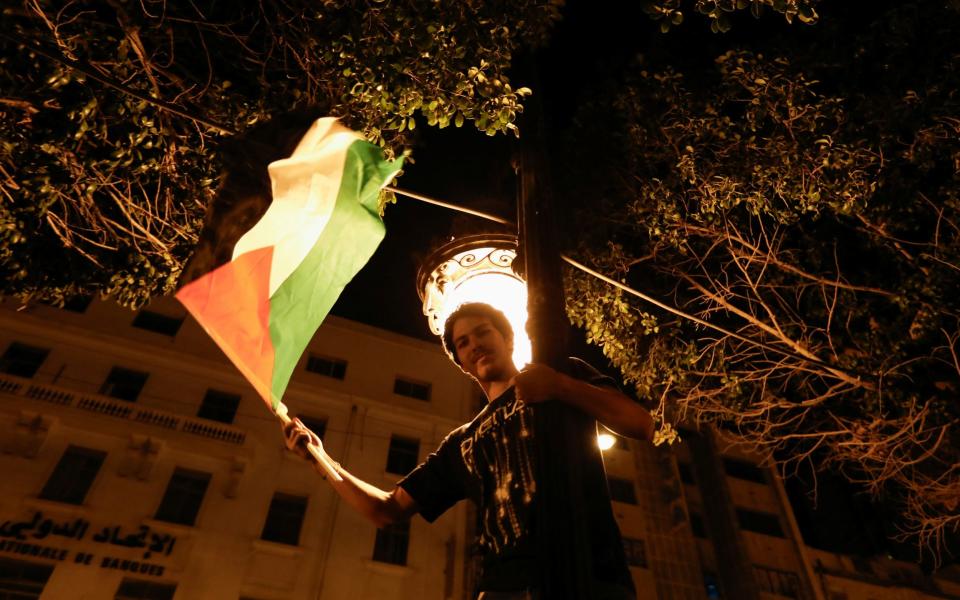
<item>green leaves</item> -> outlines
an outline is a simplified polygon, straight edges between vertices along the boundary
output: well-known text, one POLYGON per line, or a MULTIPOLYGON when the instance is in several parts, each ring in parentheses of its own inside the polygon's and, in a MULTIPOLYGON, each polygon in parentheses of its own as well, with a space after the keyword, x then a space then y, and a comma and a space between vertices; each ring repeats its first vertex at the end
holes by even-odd
POLYGON ((683 22, 685 13, 682 8, 689 6, 692 11, 708 18, 712 33, 725 33, 731 29, 729 14, 749 8, 752 15, 756 18, 760 18, 765 7, 783 15, 787 23, 792 23, 795 18, 803 24, 815 24, 819 17, 815 9, 820 0, 647 0, 644 9, 653 19, 659 21, 661 32, 666 33, 674 26, 679 25, 683 22))
MULTIPOLYGON (((660 428, 657 441, 670 442, 672 422, 714 422, 736 441, 765 449, 789 468, 802 459, 840 470, 870 491, 900 498, 898 528, 935 551, 957 515, 960 481, 953 469, 960 441, 954 426, 960 416, 956 398, 960 377, 954 356, 960 347, 960 160, 960 108, 956 96, 960 59, 954 41, 958 16, 915 2, 879 15, 860 34, 836 43, 833 30, 788 47, 782 57, 734 50, 717 57, 712 70, 681 71, 647 62, 622 76, 626 83, 608 100, 585 106, 558 160, 570 159, 554 168, 564 179, 555 186, 576 225, 576 258, 664 302, 737 335, 723 335, 572 273, 568 274, 567 311, 650 405, 660 428), (908 59, 919 51, 924 61, 908 59)), ((784 0, 769 7, 800 19, 801 5, 784 0)), ((724 12, 744 7, 717 1, 709 9, 724 12)))
POLYGON ((0 106, 1 167, 16 176, 5 185, 0 217, 0 270, 5 294, 35 297, 62 297, 68 289, 111 294, 121 302, 140 306, 153 295, 171 293, 178 271, 195 244, 206 207, 220 183, 219 148, 228 136, 184 117, 165 112, 143 97, 172 102, 182 111, 238 132, 307 105, 338 116, 394 156, 406 153, 415 128, 473 125, 488 134, 519 133, 515 122, 530 88, 515 89, 505 73, 521 44, 540 45, 558 16, 561 2, 524 0, 493 6, 480 2, 407 4, 351 1, 308 2, 303 0, 268 5, 203 1, 167 7, 156 15, 149 6, 126 3, 105 6, 86 0, 69 4, 41 0, 2 14, 4 30, 27 45, 1 40, 0 79, 6 102, 0 106), (62 50, 69 58, 132 90, 138 97, 125 94, 27 50, 29 44, 62 50))

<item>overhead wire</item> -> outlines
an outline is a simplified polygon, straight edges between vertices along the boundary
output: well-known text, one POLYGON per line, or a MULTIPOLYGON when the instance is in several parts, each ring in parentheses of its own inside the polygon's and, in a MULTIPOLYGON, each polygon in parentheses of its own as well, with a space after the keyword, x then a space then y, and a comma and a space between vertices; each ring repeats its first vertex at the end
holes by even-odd
POLYGON ((445 208, 479 217, 502 224, 513 226, 515 225, 512 221, 492 214, 479 211, 443 201, 420 194, 391 186, 385 186, 384 190, 398 194, 429 204, 445 208))
MULTIPOLYGON (((815 357, 805 356, 794 351, 773 346, 765 342, 752 339, 700 318, 668 304, 588 267, 565 254, 561 254, 560 259, 579 270, 640 299, 676 316, 753 346, 788 357, 796 359, 835 371, 847 373, 845 370, 829 364, 815 357)), ((473 215, 503 224, 514 225, 511 221, 489 214, 394 187, 388 187, 389 191, 430 204, 473 215)), ((864 376, 855 372, 853 376, 859 379, 864 376)))

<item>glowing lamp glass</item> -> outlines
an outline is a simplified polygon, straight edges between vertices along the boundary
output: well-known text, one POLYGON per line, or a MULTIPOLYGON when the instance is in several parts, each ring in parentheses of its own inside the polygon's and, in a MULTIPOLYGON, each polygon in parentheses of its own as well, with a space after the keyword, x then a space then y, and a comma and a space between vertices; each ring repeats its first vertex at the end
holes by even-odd
POLYGON ((606 433, 599 433, 597 436, 597 444, 601 451, 606 451, 613 447, 615 443, 615 439, 612 434, 606 433))
POLYGON ((525 283, 517 278, 504 273, 490 272, 483 272, 464 278, 449 292, 444 302, 440 322, 445 322, 447 317, 460 305, 469 302, 481 302, 489 304, 504 313, 514 331, 514 347, 513 360, 518 370, 530 362, 532 355, 531 344, 526 332, 527 310, 527 291, 525 283))

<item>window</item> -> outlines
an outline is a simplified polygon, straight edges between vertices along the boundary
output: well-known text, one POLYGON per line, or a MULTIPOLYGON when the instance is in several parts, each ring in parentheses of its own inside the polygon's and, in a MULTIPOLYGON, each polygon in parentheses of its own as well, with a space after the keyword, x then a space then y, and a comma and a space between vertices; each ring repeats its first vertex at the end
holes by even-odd
POLYGON ((757 483, 766 484, 767 482, 764 469, 748 462, 734 459, 724 458, 723 463, 724 470, 726 474, 732 477, 757 483))
POLYGON ((92 302, 93 296, 91 295, 83 295, 77 294, 65 300, 62 309, 78 313, 84 313, 92 302))
POLYGON ((316 355, 310 355, 307 361, 306 370, 312 372, 328 377, 344 380, 347 366, 347 362, 340 359, 324 357, 316 355))
POLYGON ((889 577, 894 581, 901 581, 918 588, 923 586, 923 581, 922 576, 918 573, 908 568, 896 567, 892 567, 888 572, 889 577))
POLYGON ((692 511, 690 514, 690 522, 693 535, 698 538, 707 539, 707 535, 703 519, 701 515, 692 511))
POLYGON ((322 441, 324 438, 327 422, 325 418, 312 417, 298 413, 297 418, 322 441))
POLYGON ((261 536, 264 540, 293 545, 298 545, 300 532, 307 504, 307 498, 278 492, 273 495, 261 536))
POLYGON ((173 337, 176 335, 183 322, 186 317, 173 317, 147 310, 141 310, 137 315, 132 323, 134 327, 173 337))
POLYGON ((695 485, 695 480, 692 467, 688 463, 678 462, 678 468, 681 481, 685 484, 691 485, 695 485))
POLYGON ((48 500, 78 505, 82 504, 88 491, 105 459, 106 453, 102 451, 71 445, 66 450, 53 471, 40 494, 40 498, 48 500))
POLYGON ((647 567, 647 561, 645 547, 643 540, 627 538, 622 539, 626 558, 628 565, 645 568, 647 567))
POLYGON ((854 555, 851 557, 852 563, 856 571, 863 574, 874 575, 874 573, 870 559, 859 555, 854 555))
POLYGON ((124 578, 115 594, 115 600, 172 600, 176 589, 176 584, 165 584, 148 581, 124 578))
POLYGON ((418 463, 419 447, 419 441, 414 439, 410 439, 392 435, 388 453, 386 468, 386 472, 402 475, 406 475, 416 467, 418 463))
POLYGON ((169 482, 155 517, 158 520, 193 526, 211 477, 208 473, 180 468, 176 468, 169 482))
POLYGON ((229 424, 233 422, 240 402, 240 395, 220 391, 212 389, 208 389, 197 414, 198 417, 229 424))
POLYGON ((429 383, 417 382, 398 377, 395 380, 394 393, 424 401, 430 401, 431 386, 429 383))
POLYGON ((119 367, 113 367, 107 377, 100 389, 101 394, 131 402, 137 401, 136 400, 148 377, 147 373, 140 372, 119 367))
POLYGON ((89 295, 78 294, 67 298, 43 300, 40 302, 46 305, 60 309, 78 313, 84 313, 91 303, 93 296, 89 295), (60 304, 61 300, 63 304, 60 304))
POLYGON ((377 529, 373 554, 373 560, 380 562, 406 566, 409 541, 410 520, 407 520, 377 529))
POLYGON ((610 476, 607 478, 609 490, 611 500, 624 503, 633 504, 637 504, 637 500, 634 487, 633 482, 630 480, 610 476))
POLYGON ((795 573, 757 565, 754 565, 754 575, 759 587, 760 591, 791 598, 800 598, 800 583, 798 575, 795 573))
POLYGON ((0 558, 0 599, 21 600, 32 600, 40 598, 46 583, 53 571, 54 567, 50 565, 34 563, 6 558, 0 558))
POLYGON ((26 378, 32 378, 47 357, 50 350, 31 346, 17 342, 10 344, 0 359, 0 372, 26 378))
POLYGON ((742 529, 753 532, 776 537, 785 537, 777 515, 738 508, 736 512, 739 524, 742 529))

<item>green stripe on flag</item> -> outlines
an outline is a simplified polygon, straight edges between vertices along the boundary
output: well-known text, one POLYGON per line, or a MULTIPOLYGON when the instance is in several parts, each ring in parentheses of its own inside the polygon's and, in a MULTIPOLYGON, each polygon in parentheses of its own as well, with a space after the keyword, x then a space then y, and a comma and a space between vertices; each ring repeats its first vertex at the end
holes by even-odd
POLYGON ((385 235, 385 228, 378 210, 379 190, 402 167, 402 159, 390 162, 384 161, 381 149, 368 142, 359 139, 347 148, 342 179, 332 216, 309 253, 271 297, 269 325, 271 339, 276 350, 271 388, 273 408, 277 407, 288 384, 293 371, 309 342, 347 284, 368 261, 385 235))

